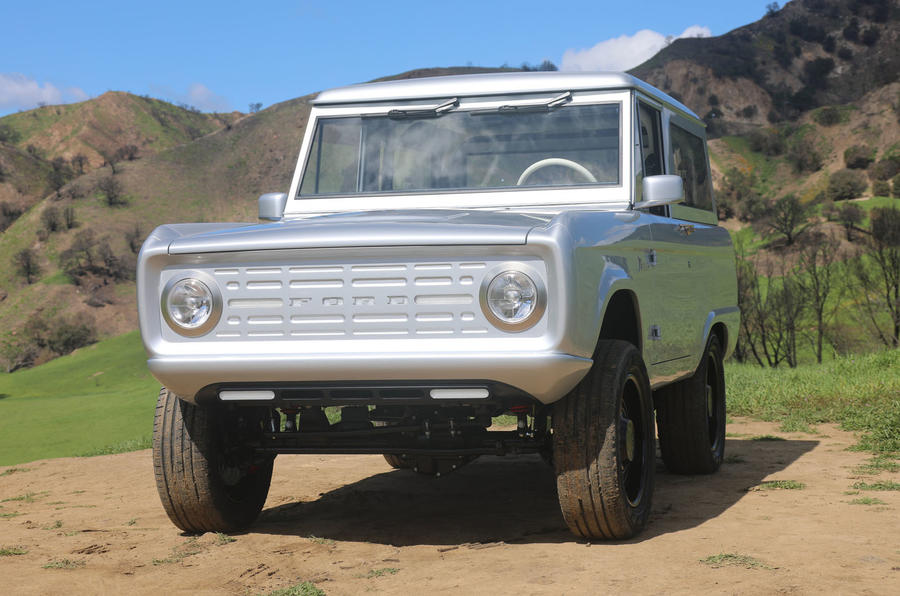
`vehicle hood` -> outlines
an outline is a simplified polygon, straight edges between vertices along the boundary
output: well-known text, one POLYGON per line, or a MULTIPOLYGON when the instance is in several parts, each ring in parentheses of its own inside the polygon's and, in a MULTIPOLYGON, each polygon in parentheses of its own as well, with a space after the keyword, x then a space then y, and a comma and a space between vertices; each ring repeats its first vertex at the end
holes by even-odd
POLYGON ((305 219, 297 219, 259 225, 183 224, 168 226, 178 237, 168 245, 169 254, 184 254, 259 250, 379 246, 506 245, 525 245, 529 231, 534 228, 547 226, 552 219, 551 215, 525 213, 466 210, 404 210, 332 214, 305 219))

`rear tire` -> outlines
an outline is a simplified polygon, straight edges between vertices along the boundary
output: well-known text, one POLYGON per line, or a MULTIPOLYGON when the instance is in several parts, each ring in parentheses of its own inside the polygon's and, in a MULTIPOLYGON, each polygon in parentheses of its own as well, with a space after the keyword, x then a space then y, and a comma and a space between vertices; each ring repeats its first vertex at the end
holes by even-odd
POLYGON ((640 352, 629 342, 602 340, 598 345, 595 361, 587 376, 562 400, 555 405, 553 415, 553 459, 557 477, 558 496, 564 519, 573 533, 584 538, 625 539, 637 534, 646 524, 651 508, 655 466, 655 436, 651 393, 647 373, 640 352))
POLYGON ((192 534, 212 531, 230 532, 246 528, 257 518, 265 502, 271 480, 274 458, 252 460, 252 453, 242 453, 228 442, 229 426, 233 421, 223 411, 199 407, 183 401, 163 387, 159 394, 154 422, 153 445, 153 460, 157 487, 164 508, 170 519, 179 528, 192 534))
POLYGON ((681 474, 710 474, 718 470, 724 457, 726 406, 722 348, 717 335, 711 334, 702 361, 693 376, 657 391, 657 421, 662 458, 670 472, 681 474))

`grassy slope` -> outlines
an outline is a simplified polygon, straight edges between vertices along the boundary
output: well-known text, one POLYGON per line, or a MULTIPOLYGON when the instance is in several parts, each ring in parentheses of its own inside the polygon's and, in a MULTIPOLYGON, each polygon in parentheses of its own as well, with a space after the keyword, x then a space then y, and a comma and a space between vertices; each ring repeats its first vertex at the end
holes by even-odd
POLYGON ((754 416, 766 420, 782 421, 785 430, 805 430, 816 423, 839 422, 845 429, 865 432, 860 444, 862 448, 880 451, 900 451, 900 374, 900 350, 890 350, 867 355, 844 357, 819 365, 801 366, 795 369, 765 369, 751 365, 730 364, 727 368, 729 411, 734 414, 754 416))
POLYGON ((43 107, 6 116, 0 119, 0 123, 8 125, 20 133, 21 137, 17 143, 21 149, 31 144, 41 149, 48 159, 60 156, 70 158, 77 153, 84 153, 95 167, 103 162, 102 153, 110 153, 124 145, 133 144, 139 147, 142 154, 155 153, 193 140, 223 127, 226 121, 235 120, 235 114, 222 115, 208 114, 190 111, 160 100, 119 92, 107 92, 99 97, 79 103, 43 107))
POLYGON ((41 459, 115 450, 117 445, 132 441, 135 447, 148 446, 158 385, 146 369, 144 352, 137 332, 132 332, 86 348, 38 367, 0 376, 0 466, 41 459))

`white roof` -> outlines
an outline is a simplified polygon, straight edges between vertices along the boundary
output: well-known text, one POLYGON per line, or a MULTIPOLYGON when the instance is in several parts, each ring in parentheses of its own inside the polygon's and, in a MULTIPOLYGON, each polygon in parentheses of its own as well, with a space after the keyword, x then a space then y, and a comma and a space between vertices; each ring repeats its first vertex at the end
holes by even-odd
POLYGON ((435 99, 462 96, 479 96, 504 94, 623 89, 636 89, 693 117, 698 118, 694 112, 665 93, 626 73, 610 72, 507 72, 445 76, 366 83, 332 89, 320 93, 313 103, 318 105, 406 100, 431 98, 435 99))

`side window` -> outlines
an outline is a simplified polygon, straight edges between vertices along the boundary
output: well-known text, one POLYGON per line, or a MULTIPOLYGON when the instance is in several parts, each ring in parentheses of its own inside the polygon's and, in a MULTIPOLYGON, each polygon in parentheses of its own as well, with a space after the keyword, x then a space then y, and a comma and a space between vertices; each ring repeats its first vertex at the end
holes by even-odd
POLYGON ((659 111, 639 101, 638 104, 640 143, 644 176, 658 175, 663 173, 663 165, 660 116, 659 111))
POLYGON ((712 202, 712 185, 705 150, 704 140, 673 124, 670 131, 674 170, 672 173, 679 175, 683 178, 685 195, 684 206, 711 211, 713 207, 712 202))

